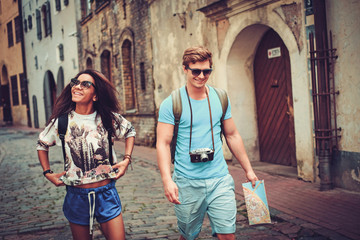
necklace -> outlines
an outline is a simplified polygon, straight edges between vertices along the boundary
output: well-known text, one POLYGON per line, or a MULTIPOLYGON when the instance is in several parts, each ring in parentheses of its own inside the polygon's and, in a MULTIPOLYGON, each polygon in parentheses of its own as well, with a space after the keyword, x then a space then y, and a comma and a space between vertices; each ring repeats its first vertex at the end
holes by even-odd
MULTIPOLYGON (((191 147, 192 131, 192 127, 193 117, 191 104, 190 99, 187 88, 186 84, 185 87, 185 88, 189 104, 190 108, 191 119, 190 130, 190 135, 189 150, 189 154, 191 151, 191 147)), ((205 87, 205 91, 208 103, 209 108, 210 120, 211 127, 212 141, 213 149, 215 152, 214 142, 213 127, 212 120, 212 116, 210 102, 208 93, 205 87)))

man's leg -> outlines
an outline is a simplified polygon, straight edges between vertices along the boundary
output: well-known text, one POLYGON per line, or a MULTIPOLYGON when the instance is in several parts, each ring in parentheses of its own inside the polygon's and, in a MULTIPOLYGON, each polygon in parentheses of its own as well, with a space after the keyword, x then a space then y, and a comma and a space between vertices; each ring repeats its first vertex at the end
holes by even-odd
POLYGON ((234 235, 236 228, 236 217, 237 211, 235 195, 234 182, 232 176, 229 174, 221 178, 207 180, 208 192, 208 196, 206 201, 210 203, 208 207, 207 213, 211 224, 213 235, 217 235, 219 239, 234 239, 234 235))
POLYGON ((178 187, 179 191, 179 200, 182 204, 175 205, 175 211, 177 218, 178 228, 182 236, 178 239, 185 240, 191 240, 196 238, 200 232, 207 207, 205 200, 205 186, 203 180, 194 180, 188 179, 181 177, 176 177, 174 180, 178 187))

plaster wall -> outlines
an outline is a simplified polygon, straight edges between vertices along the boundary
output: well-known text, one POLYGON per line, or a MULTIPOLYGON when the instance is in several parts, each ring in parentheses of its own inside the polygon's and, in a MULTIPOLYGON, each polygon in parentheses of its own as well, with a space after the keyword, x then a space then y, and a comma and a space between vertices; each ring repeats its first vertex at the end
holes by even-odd
MULTIPOLYGON (((171 91, 185 84, 186 83, 184 74, 182 70, 182 56, 185 49, 191 46, 204 45, 211 49, 214 55, 214 68, 217 69, 217 63, 216 51, 210 47, 216 46, 216 31, 214 23, 209 23, 204 14, 196 10, 203 6, 203 1, 193 1, 189 0, 181 1, 171 1, 162 0, 153 2, 150 6, 151 28, 153 55, 154 76, 155 88, 155 104, 157 109, 165 98, 170 95, 171 91)), ((213 83, 213 76, 211 76, 209 81, 213 83)))
POLYGON ((47 1, 43 1, 26 0, 22 3, 23 9, 23 17, 32 16, 32 22, 33 26, 31 30, 24 34, 25 41, 26 57, 27 71, 29 82, 29 96, 32 122, 34 125, 34 108, 32 99, 35 95, 37 99, 38 117, 40 128, 44 127, 46 123, 44 99, 44 82, 45 74, 48 70, 53 74, 55 83, 57 85, 57 75, 61 66, 64 71, 64 85, 68 84, 71 78, 77 74, 78 70, 77 30, 76 26, 77 18, 76 10, 80 7, 76 5, 78 1, 69 1, 68 6, 64 6, 61 0, 61 11, 56 11, 55 2, 50 0, 52 34, 44 38, 44 29, 43 22, 41 19, 42 31, 42 39, 38 41, 37 32, 35 9, 41 10, 42 5, 47 1), (64 61, 60 61, 59 52, 59 44, 63 44, 64 50, 64 61), (37 57, 37 66, 36 68, 35 57, 37 57))
MULTIPOLYGON (((21 42, 16 42, 15 27, 15 23, 14 19, 19 15, 18 8, 18 2, 14 1, 2 1, 2 11, 0 15, 0 30, 2 34, 0 34, 0 84, 3 85, 9 84, 10 96, 11 108, 11 112, 14 125, 27 125, 26 105, 22 105, 21 92, 20 82, 20 78, 19 74, 24 72, 23 68, 22 55, 21 42), (17 76, 18 86, 19 105, 13 106, 13 102, 11 86, 10 77, 15 75, 17 76), (7 25, 11 20, 13 35, 13 39, 14 45, 9 48, 8 45, 8 36, 7 25), (2 79, 1 72, 4 65, 7 70, 8 75, 8 79, 2 79)), ((2 107, 0 107, 1 116, 0 117, 0 123, 3 119, 2 107)))
MULTIPOLYGON (((17 2, 9 1, 2 2, 3 11, 0 15, 0 20, 1 24, 0 29, 1 29, 0 40, 1 40, 0 49, 1 54, 0 61, 0 73, 3 66, 5 65, 7 69, 9 80, 10 82, 10 76, 14 75, 18 75, 18 74, 23 72, 23 65, 21 59, 22 59, 21 46, 21 42, 16 43, 14 18, 18 15, 18 6, 17 2), (8 36, 7 25, 10 21, 12 22, 13 40, 14 44, 12 47, 8 48, 8 36)), ((4 84, 4 80, 1 80, 1 83, 4 84)))
POLYGON ((360 20, 359 16, 360 10, 360 1, 342 0, 344 1, 328 0, 326 4, 327 23, 328 31, 332 31, 333 46, 336 50, 338 57, 335 62, 334 67, 335 90, 341 92, 336 97, 336 107, 337 127, 341 128, 340 132, 341 137, 339 141, 338 150, 334 155, 332 166, 332 175, 335 186, 344 188, 350 190, 360 192, 360 140, 359 136, 360 128, 359 120, 360 116, 360 70, 359 66, 360 56, 359 42, 360 36, 360 28, 359 30, 360 20))
POLYGON ((332 30, 333 40, 333 47, 337 49, 336 54, 339 56, 335 63, 335 75, 336 89, 341 92, 336 98, 337 115, 338 127, 341 127, 341 136, 339 144, 339 149, 344 151, 355 152, 360 152, 360 137, 359 139, 360 126, 359 122, 360 116, 360 70, 359 66, 360 58, 360 51, 359 47, 360 31, 359 27, 360 23, 359 13, 360 13, 360 1, 343 0, 343 1, 330 0, 326 1, 328 30, 332 30))

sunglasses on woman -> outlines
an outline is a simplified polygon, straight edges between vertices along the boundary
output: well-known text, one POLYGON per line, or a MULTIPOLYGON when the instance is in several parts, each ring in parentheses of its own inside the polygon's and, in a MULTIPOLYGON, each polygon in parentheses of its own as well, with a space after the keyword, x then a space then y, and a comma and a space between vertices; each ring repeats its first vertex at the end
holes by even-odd
POLYGON ((211 69, 202 69, 204 70, 198 69, 193 69, 188 66, 185 68, 191 70, 193 76, 196 77, 200 75, 201 73, 202 72, 205 77, 208 77, 211 73, 213 69, 209 68, 211 69))
POLYGON ((96 89, 96 87, 92 82, 88 81, 81 81, 75 78, 72 78, 70 82, 70 86, 72 87, 76 86, 80 84, 81 88, 85 89, 89 89, 91 85, 96 89))

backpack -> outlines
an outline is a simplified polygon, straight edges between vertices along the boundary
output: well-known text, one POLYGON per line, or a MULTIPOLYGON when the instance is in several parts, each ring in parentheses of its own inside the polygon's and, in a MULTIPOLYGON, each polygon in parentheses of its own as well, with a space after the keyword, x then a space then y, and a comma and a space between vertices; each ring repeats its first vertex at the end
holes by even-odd
MULTIPOLYGON (((61 141, 62 145, 62 149, 64 161, 64 166, 66 162, 65 143, 65 136, 67 131, 68 121, 68 114, 62 114, 58 119, 58 129, 59 137, 61 141)), ((110 128, 106 130, 108 131, 109 152, 109 160, 111 165, 113 165, 112 146, 113 143, 112 142, 111 135, 112 137, 112 129, 110 128)))
MULTIPOLYGON (((173 164, 175 160, 175 154, 177 139, 179 125, 182 112, 182 103, 181 99, 180 88, 177 89, 173 90, 171 94, 172 98, 173 109, 173 113, 175 120, 174 130, 173 135, 172 141, 170 146, 171 152, 171 160, 173 164)), ((224 133, 224 130, 223 123, 226 111, 228 107, 228 97, 226 91, 222 89, 213 87, 219 98, 222 106, 222 116, 220 120, 221 126, 221 140, 224 133)))

